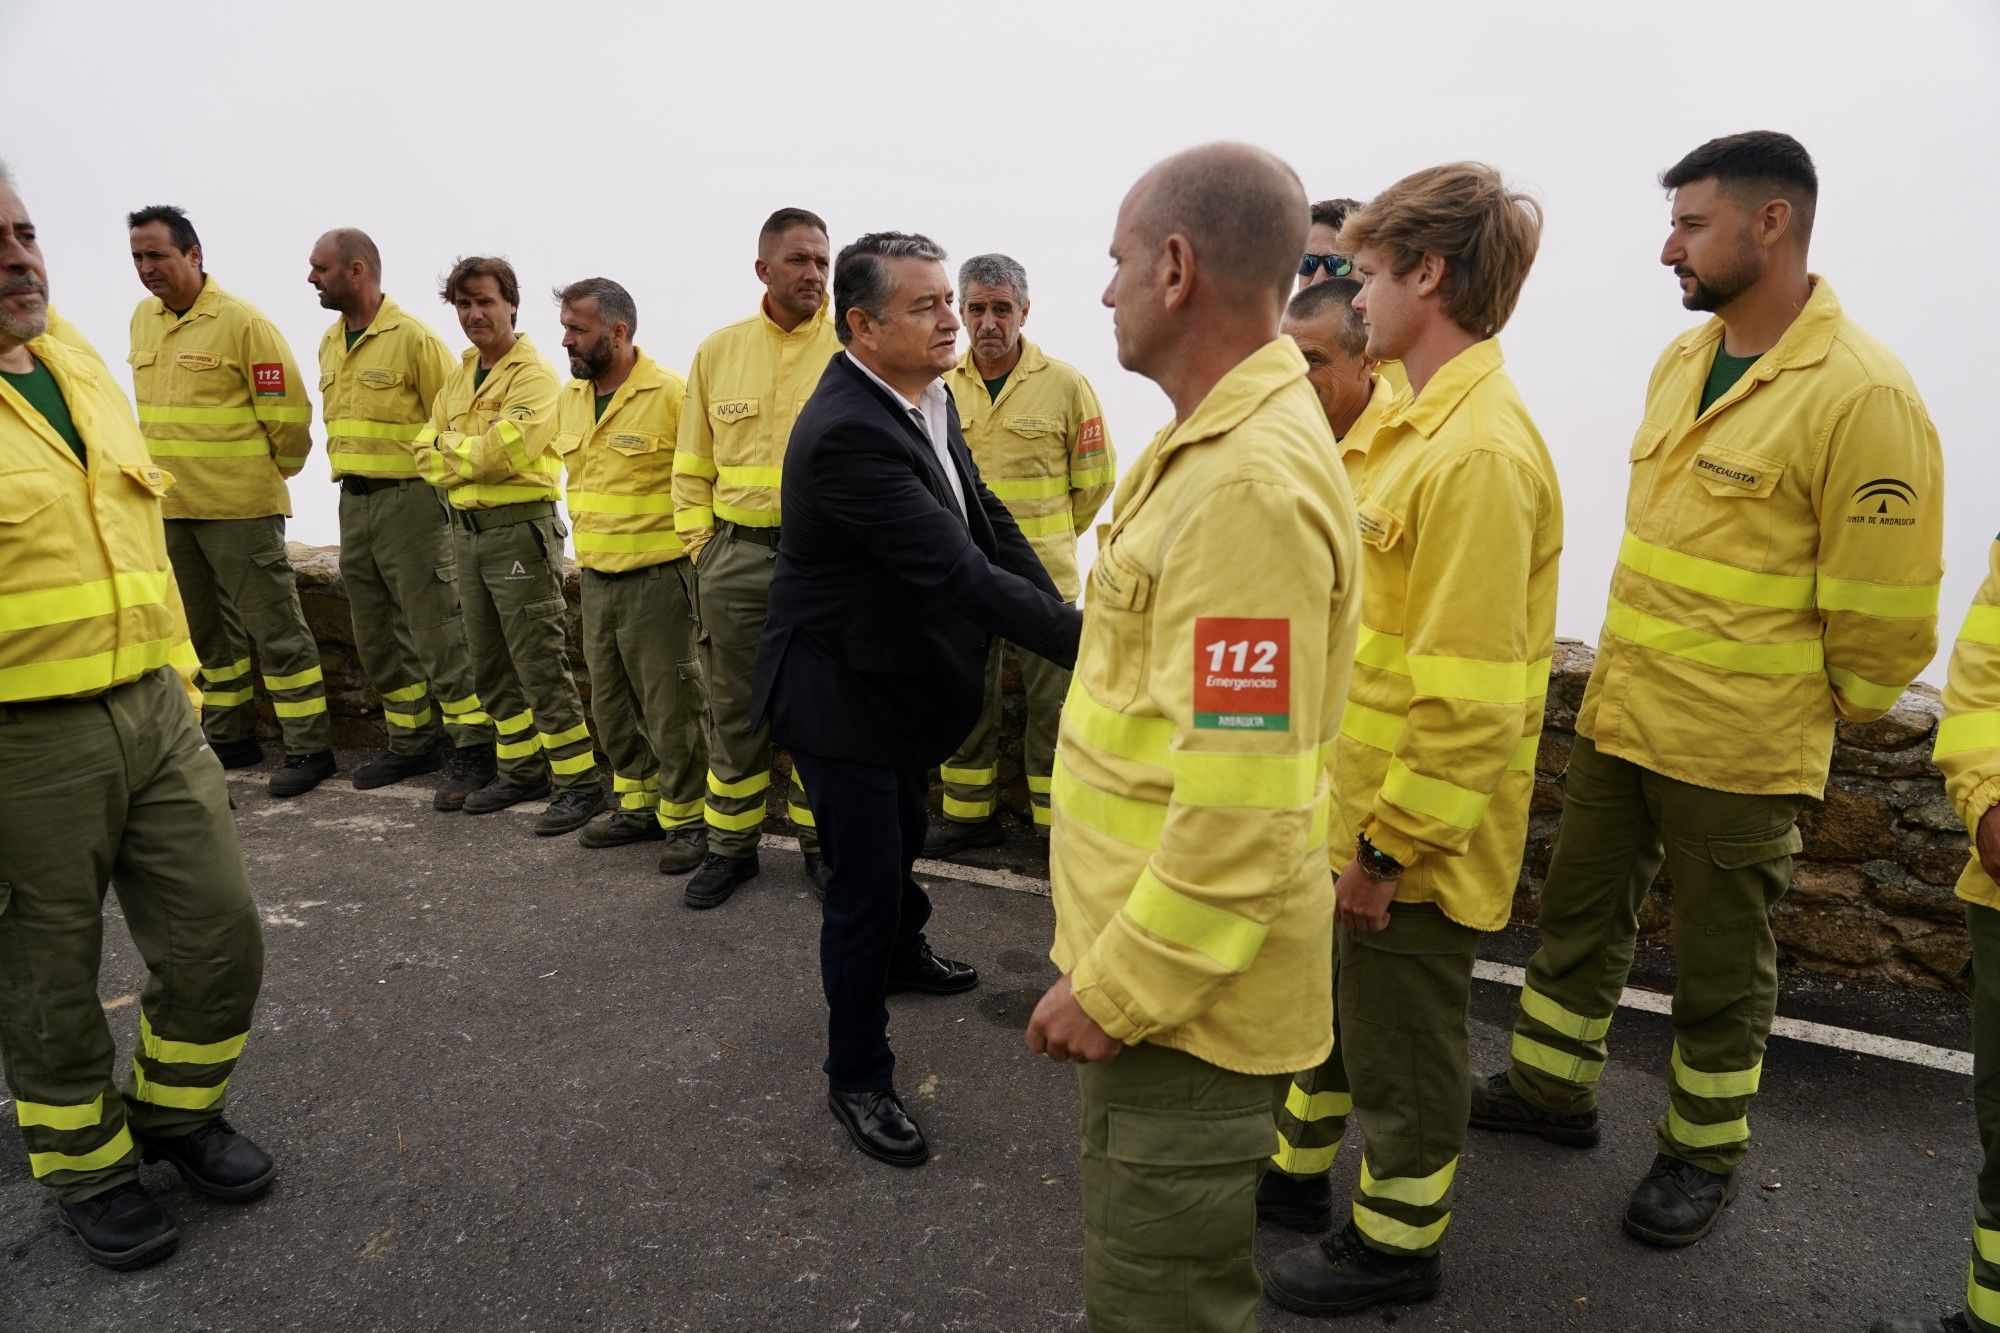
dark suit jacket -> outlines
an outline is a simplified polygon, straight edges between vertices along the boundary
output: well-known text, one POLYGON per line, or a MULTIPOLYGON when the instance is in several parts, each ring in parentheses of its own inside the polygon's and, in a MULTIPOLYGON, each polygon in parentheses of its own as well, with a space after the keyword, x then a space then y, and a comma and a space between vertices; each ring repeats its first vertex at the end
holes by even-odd
POLYGON ((961 434, 955 404, 949 411, 949 449, 969 511, 962 520, 932 447, 907 410, 842 354, 835 355, 792 430, 782 473, 782 528, 754 677, 754 715, 768 720, 777 743, 832 758, 891 767, 931 766, 948 757, 971 730, 981 703, 990 636, 999 635, 1068 668, 1074 665, 1082 617, 1061 598, 1011 516, 981 481, 961 434))

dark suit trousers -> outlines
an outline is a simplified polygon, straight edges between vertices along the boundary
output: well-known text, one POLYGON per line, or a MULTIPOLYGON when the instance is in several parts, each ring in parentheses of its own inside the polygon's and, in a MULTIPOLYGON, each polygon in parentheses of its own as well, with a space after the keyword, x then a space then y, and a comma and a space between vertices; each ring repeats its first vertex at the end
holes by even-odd
POLYGON ((914 960, 924 944, 923 929, 931 914, 930 899, 911 874, 927 832, 926 769, 873 766, 793 750, 789 751, 814 812, 829 878, 823 912, 820 952, 823 987, 828 1006, 828 1055, 824 1065, 832 1092, 882 1091, 892 1087, 894 1060, 887 1036, 886 977, 892 966, 914 960))

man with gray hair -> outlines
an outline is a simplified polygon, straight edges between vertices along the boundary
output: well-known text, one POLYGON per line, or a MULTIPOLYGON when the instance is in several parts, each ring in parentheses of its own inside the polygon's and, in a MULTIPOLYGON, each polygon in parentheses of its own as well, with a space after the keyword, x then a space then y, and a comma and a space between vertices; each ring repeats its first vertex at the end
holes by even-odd
POLYGON ((828 1107, 862 1153, 894 1166, 914 1167, 928 1158, 927 1144, 895 1093, 884 996, 900 989, 950 995, 978 983, 972 967, 935 955, 924 934, 931 903, 911 871, 926 838, 926 775, 966 733, 979 707, 991 636, 1002 635, 1066 667, 1074 660, 1079 616, 1062 598, 1006 508, 982 482, 967 450, 950 393, 937 380, 956 363, 957 319, 942 250, 925 237, 892 232, 864 235, 841 252, 833 274, 836 332, 846 351, 832 358, 791 433, 781 482, 784 524, 754 676, 752 720, 787 748, 812 804, 828 865, 820 963, 829 1012, 828 1107))
POLYGON ((1366 354, 1367 330, 1351 303, 1361 284, 1353 278, 1334 278, 1302 288, 1289 300, 1281 330, 1298 345, 1308 364, 1307 376, 1325 411, 1351 485, 1358 488, 1365 465, 1369 441, 1395 390, 1376 372, 1378 362, 1366 354))
MULTIPOLYGON (((959 272, 959 304, 971 343, 947 377, 968 446, 984 482, 1006 506, 1062 596, 1073 603, 1079 592, 1076 539, 1093 521, 1112 488, 1116 466, 1096 394, 1077 368, 1050 357, 1021 333, 1030 309, 1027 275, 1019 262, 1003 254, 984 254, 966 261, 959 272)), ((948 857, 971 846, 997 846, 1003 835, 998 816, 1002 643, 996 641, 988 663, 984 704, 971 732, 942 766, 944 819, 932 829, 924 850, 928 857, 948 857)), ((1018 654, 1027 709, 1024 768, 1034 826, 1047 828, 1053 758, 1061 706, 1070 680, 1067 672, 1032 654, 1018 654)))
POLYGON ((699 866, 707 846, 702 796, 707 758, 701 723, 707 707, 698 662, 694 581, 681 537, 675 531, 671 490, 676 438, 687 384, 635 345, 637 306, 626 288, 606 278, 587 278, 556 290, 572 379, 559 394, 554 444, 568 474, 566 498, 580 573, 583 648, 592 683, 591 709, 598 740, 611 762, 616 809, 608 820, 586 826, 578 841, 593 848, 664 839, 660 873, 685 874, 699 866))

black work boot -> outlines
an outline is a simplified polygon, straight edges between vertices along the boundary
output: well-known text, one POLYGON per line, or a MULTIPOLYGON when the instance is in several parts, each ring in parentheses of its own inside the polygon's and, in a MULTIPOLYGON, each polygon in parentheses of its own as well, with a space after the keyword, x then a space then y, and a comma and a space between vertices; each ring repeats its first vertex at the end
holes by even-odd
POLYGON ((62 1224, 75 1234, 91 1261, 112 1270, 126 1271, 146 1266, 168 1257, 177 1246, 180 1234, 163 1208, 137 1181, 130 1181, 78 1202, 56 1201, 56 1207, 62 1224))
POLYGON ((707 828, 698 824, 665 831, 665 843, 659 859, 659 873, 669 875, 685 874, 697 868, 705 857, 707 845, 707 828))
POLYGON ((821 854, 813 852, 803 852, 802 857, 806 874, 818 901, 824 903, 830 879, 831 869, 821 854))
POLYGON ((587 848, 599 849, 664 838, 666 834, 652 810, 630 811, 621 809, 613 812, 609 819, 592 823, 584 827, 578 838, 579 845, 587 848))
POLYGON ((553 836, 573 831, 585 825, 606 806, 606 797, 601 788, 594 785, 589 787, 564 789, 558 792, 548 807, 536 818, 533 831, 539 836, 553 836))
POLYGON ((738 886, 759 874, 761 869, 759 858, 755 853, 745 857, 733 857, 711 852, 704 855, 699 868, 684 887, 684 902, 689 908, 702 909, 715 907, 727 900, 738 886))
POLYGON ((936 821, 928 828, 923 848, 923 857, 931 859, 944 859, 968 849, 998 847, 1004 840, 1004 831, 997 817, 977 822, 965 822, 947 818, 936 821))
POLYGON ((226 770, 246 768, 261 763, 265 756, 259 742, 254 737, 241 740, 213 743, 210 748, 226 770))
POLYGON ((1257 1219, 1289 1229, 1314 1234, 1323 1234, 1330 1228, 1332 1219, 1332 1194, 1329 1177, 1325 1172, 1304 1178, 1291 1176, 1275 1169, 1268 1169, 1260 1183, 1256 1198, 1257 1219))
POLYGON ((1469 1125, 1480 1129, 1533 1135, 1564 1147, 1589 1148, 1598 1145, 1600 1133, 1596 1108, 1578 1114, 1543 1110, 1526 1100, 1513 1086, 1508 1072, 1503 1070, 1482 1078, 1473 1076, 1469 1125))
POLYGON ((1352 1222, 1315 1244, 1281 1254, 1263 1273, 1263 1294, 1283 1308, 1311 1315, 1355 1314, 1381 1304, 1411 1304, 1435 1298, 1441 1286, 1441 1261, 1436 1255, 1417 1257, 1388 1254, 1366 1246, 1352 1222))
POLYGON ((302 755, 287 754, 279 771, 273 774, 268 785, 270 795, 277 798, 291 797, 309 792, 336 772, 334 753, 329 749, 302 755))
POLYGON ((497 775, 497 760, 491 742, 457 747, 445 767, 445 780, 434 795, 434 809, 446 812, 460 811, 471 793, 491 783, 497 775))
POLYGON ((539 799, 549 796, 551 789, 550 777, 545 773, 524 784, 513 783, 497 775, 464 798, 462 809, 468 815, 494 812, 528 800, 539 799))
POLYGON ((235 1202, 248 1201, 264 1193, 275 1179, 276 1167, 269 1155, 248 1137, 236 1132, 225 1119, 217 1115, 183 1136, 135 1136, 146 1163, 165 1161, 174 1167, 193 1190, 212 1198, 235 1202))
POLYGON ((1624 1229, 1635 1238, 1661 1248, 1675 1248, 1692 1244, 1707 1234, 1736 1193, 1736 1176, 1718 1174, 1661 1153, 1634 1192, 1623 1219, 1624 1229))
POLYGON ((1955 1312, 1939 1317, 1895 1317, 1879 1319, 1870 1325, 1869 1333, 1971 1333, 1972 1326, 1966 1314, 1955 1312))
POLYGON ((353 787, 358 790, 368 790, 398 783, 408 778, 437 771, 444 766, 444 758, 437 745, 432 745, 419 752, 407 754, 386 750, 357 767, 350 776, 353 787))

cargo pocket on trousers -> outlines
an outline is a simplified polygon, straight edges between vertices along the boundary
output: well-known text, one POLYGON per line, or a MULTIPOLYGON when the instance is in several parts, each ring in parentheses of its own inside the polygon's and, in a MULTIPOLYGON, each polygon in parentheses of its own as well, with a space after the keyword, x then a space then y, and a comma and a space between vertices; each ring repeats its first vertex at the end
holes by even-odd
POLYGON ((1802 836, 1794 822, 1772 832, 1745 837, 1710 836, 1706 841, 1707 857, 1716 870, 1732 877, 1753 876, 1762 890, 1758 902, 1749 902, 1747 894, 1728 894, 1728 901, 1714 904, 1704 916, 1704 930, 1709 933, 1735 930, 1764 921, 1789 884, 1792 858, 1802 850, 1802 836))
POLYGON ((1269 1102, 1239 1110, 1215 1112, 1173 1112, 1114 1106, 1107 1108, 1106 1243, 1119 1251, 1148 1258, 1216 1261, 1248 1256, 1255 1230, 1255 1195, 1260 1173, 1255 1167, 1278 1149, 1275 1122, 1269 1102))

